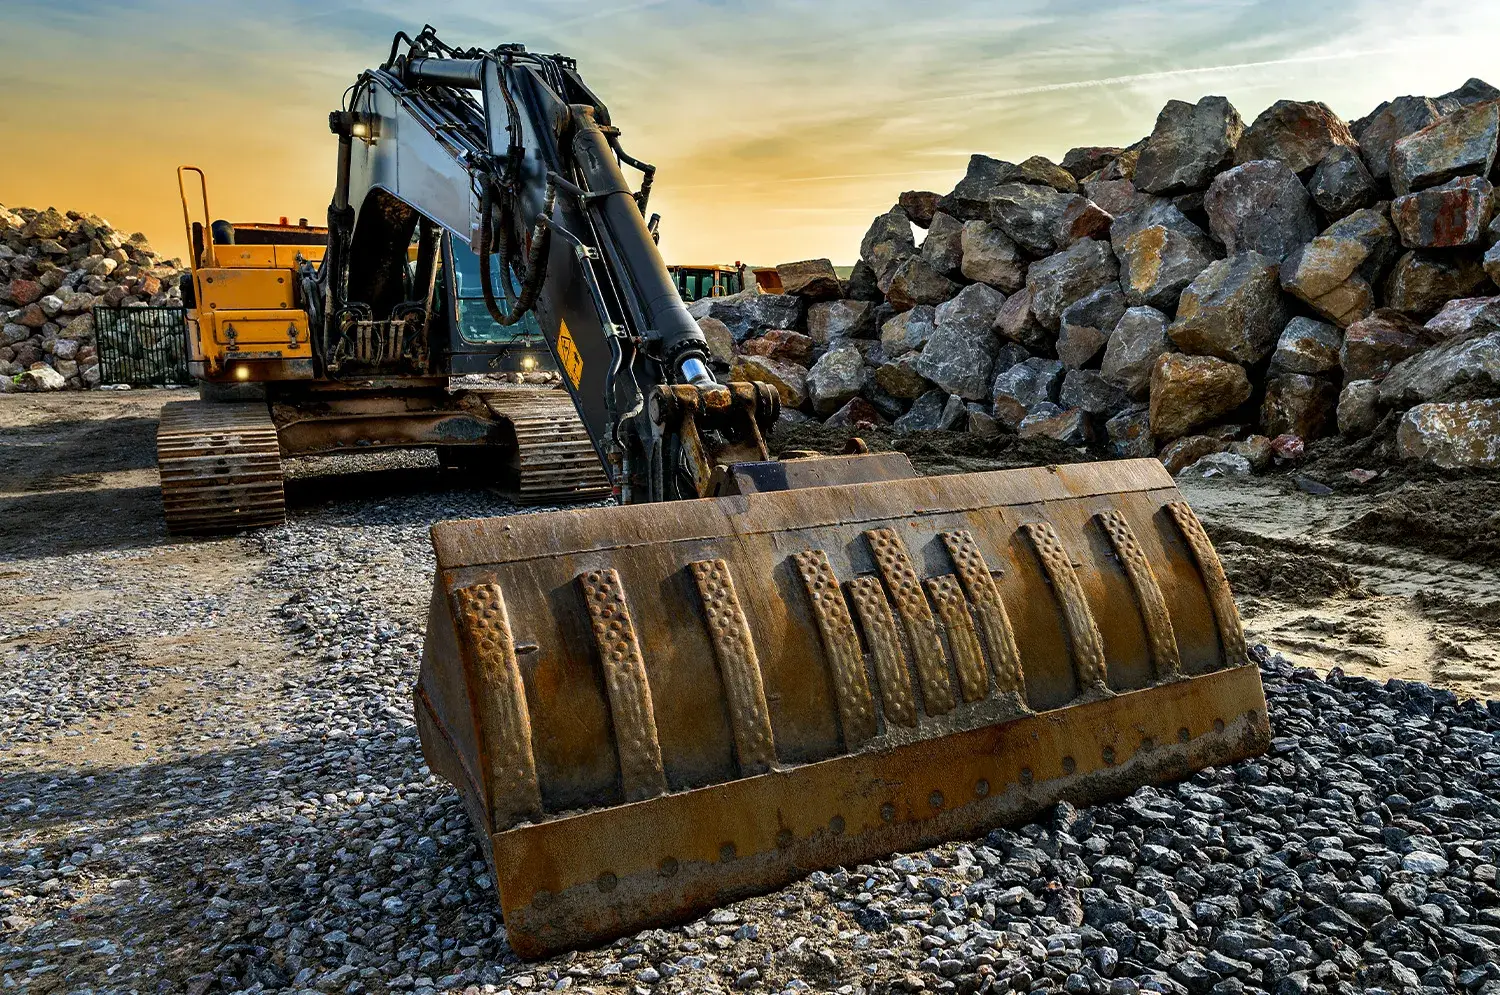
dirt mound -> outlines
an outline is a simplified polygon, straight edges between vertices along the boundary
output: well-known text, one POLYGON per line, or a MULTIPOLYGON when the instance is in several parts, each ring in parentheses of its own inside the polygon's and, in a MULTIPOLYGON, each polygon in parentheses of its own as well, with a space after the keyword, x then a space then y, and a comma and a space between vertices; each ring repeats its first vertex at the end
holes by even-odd
POLYGON ((963 432, 923 431, 900 433, 878 428, 855 430, 811 423, 791 426, 779 422, 769 441, 773 456, 789 450, 806 449, 825 454, 842 453, 850 438, 861 437, 872 451, 900 451, 908 456, 920 474, 931 475, 1080 462, 1108 458, 1102 450, 1094 451, 1072 447, 1048 438, 1022 438, 1011 434, 986 438, 963 432))
POLYGON ((1366 592, 1357 574, 1346 565, 1320 556, 1299 553, 1256 533, 1206 521, 1205 526, 1217 550, 1232 588, 1238 597, 1261 596, 1284 600, 1320 600, 1338 597, 1363 597, 1366 592))
POLYGON ((1375 507, 1331 534, 1335 537, 1413 548, 1472 563, 1492 566, 1500 565, 1500 475, 1485 474, 1448 479, 1408 480, 1380 498, 1375 507))

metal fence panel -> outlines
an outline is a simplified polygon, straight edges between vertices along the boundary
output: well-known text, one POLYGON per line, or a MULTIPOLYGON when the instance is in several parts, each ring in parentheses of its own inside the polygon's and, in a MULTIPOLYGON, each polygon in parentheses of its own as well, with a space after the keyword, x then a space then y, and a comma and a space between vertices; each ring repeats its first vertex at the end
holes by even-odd
POLYGON ((94 309, 95 331, 101 384, 127 384, 133 386, 190 385, 193 381, 187 369, 185 307, 141 307, 113 308, 100 306, 94 309))

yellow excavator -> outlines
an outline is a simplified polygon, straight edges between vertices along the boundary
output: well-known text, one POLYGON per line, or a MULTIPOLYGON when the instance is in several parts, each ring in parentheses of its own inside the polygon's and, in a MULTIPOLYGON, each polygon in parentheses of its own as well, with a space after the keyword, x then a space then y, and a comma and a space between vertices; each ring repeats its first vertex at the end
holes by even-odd
POLYGON ((532 314, 616 497, 613 505, 433 525, 436 571, 414 706, 426 763, 458 789, 491 867, 511 946, 525 958, 593 944, 646 927, 690 919, 719 904, 774 888, 818 868, 855 864, 1032 817, 1063 799, 1082 805, 1259 753, 1270 743, 1266 703, 1224 572, 1204 529, 1155 459, 923 477, 897 452, 771 459, 764 437, 778 413, 778 395, 763 384, 715 381, 704 338, 658 253, 646 210, 654 168, 628 154, 608 110, 567 56, 534 54, 517 45, 454 49, 431 29, 396 36, 386 62, 359 75, 334 119, 340 162, 321 264, 290 257, 280 276, 299 279, 276 346, 310 345, 302 360, 346 378, 382 356, 438 357, 429 269, 404 278, 412 234, 473 252, 486 312, 502 328, 532 314))

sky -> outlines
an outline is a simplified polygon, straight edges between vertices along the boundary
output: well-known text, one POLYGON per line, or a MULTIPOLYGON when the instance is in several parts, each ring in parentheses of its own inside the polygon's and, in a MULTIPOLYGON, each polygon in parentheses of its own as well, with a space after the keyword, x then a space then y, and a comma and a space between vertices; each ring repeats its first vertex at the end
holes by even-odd
POLYGON ((1475 75, 1500 85, 1500 4, 1449 0, 1019 0, 976 2, 888 0, 430 0, 424 3, 263 0, 0 0, 0 204, 91 211, 127 232, 143 231, 165 255, 186 251, 174 167, 189 162, 207 170, 213 214, 239 221, 325 216, 336 160, 326 116, 361 71, 385 60, 393 33, 432 23, 451 45, 488 47, 511 41, 577 58, 582 76, 607 104, 627 151, 658 166, 651 207, 663 215, 661 248, 669 263, 775 262, 827 256, 842 265, 854 261, 864 229, 906 189, 951 190, 974 151, 1015 161, 1040 153, 1057 160, 1074 145, 1126 145, 1148 134, 1163 102, 1222 93, 1248 122, 1276 99, 1321 100, 1349 120, 1402 93, 1439 95, 1475 75))

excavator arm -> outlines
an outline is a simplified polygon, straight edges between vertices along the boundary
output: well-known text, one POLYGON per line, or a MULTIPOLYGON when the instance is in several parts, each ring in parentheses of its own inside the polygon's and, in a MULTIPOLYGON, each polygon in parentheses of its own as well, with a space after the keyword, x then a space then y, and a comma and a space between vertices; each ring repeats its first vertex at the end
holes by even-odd
POLYGON ((891 453, 769 461, 763 434, 777 414, 777 396, 760 384, 717 384, 706 369, 704 340, 669 281, 644 214, 653 170, 624 153, 608 112, 567 59, 519 49, 453 50, 428 30, 398 37, 385 64, 362 75, 335 121, 341 166, 322 281, 327 354, 338 363, 370 342, 416 343, 424 302, 400 299, 422 277, 402 284, 407 246, 443 228, 471 244, 495 276, 489 308, 501 324, 533 309, 622 505, 434 525, 436 573, 414 708, 427 764, 459 789, 491 866, 511 946, 524 957, 541 955, 692 917, 720 903, 773 888, 817 868, 855 864, 1034 816, 1060 800, 1087 803, 1264 751, 1270 738, 1264 695, 1223 570, 1202 527, 1159 462, 1151 459, 922 478, 891 453), (640 190, 626 183, 623 166, 643 171, 640 190))
POLYGON ((763 434, 778 415, 778 394, 763 384, 718 384, 708 370, 706 342, 668 275, 645 216, 654 168, 626 154, 604 104, 590 91, 567 56, 531 54, 519 46, 457 51, 427 28, 414 39, 399 34, 386 63, 361 75, 330 124, 340 141, 338 181, 330 213, 330 250, 322 279, 326 351, 335 354, 353 318, 378 325, 401 315, 398 272, 416 225, 422 247, 439 227, 470 244, 480 258, 489 309, 497 323, 510 324, 532 310, 621 504, 702 496, 721 486, 728 465, 769 460, 763 434), (638 191, 626 180, 624 165, 644 174, 638 191))

